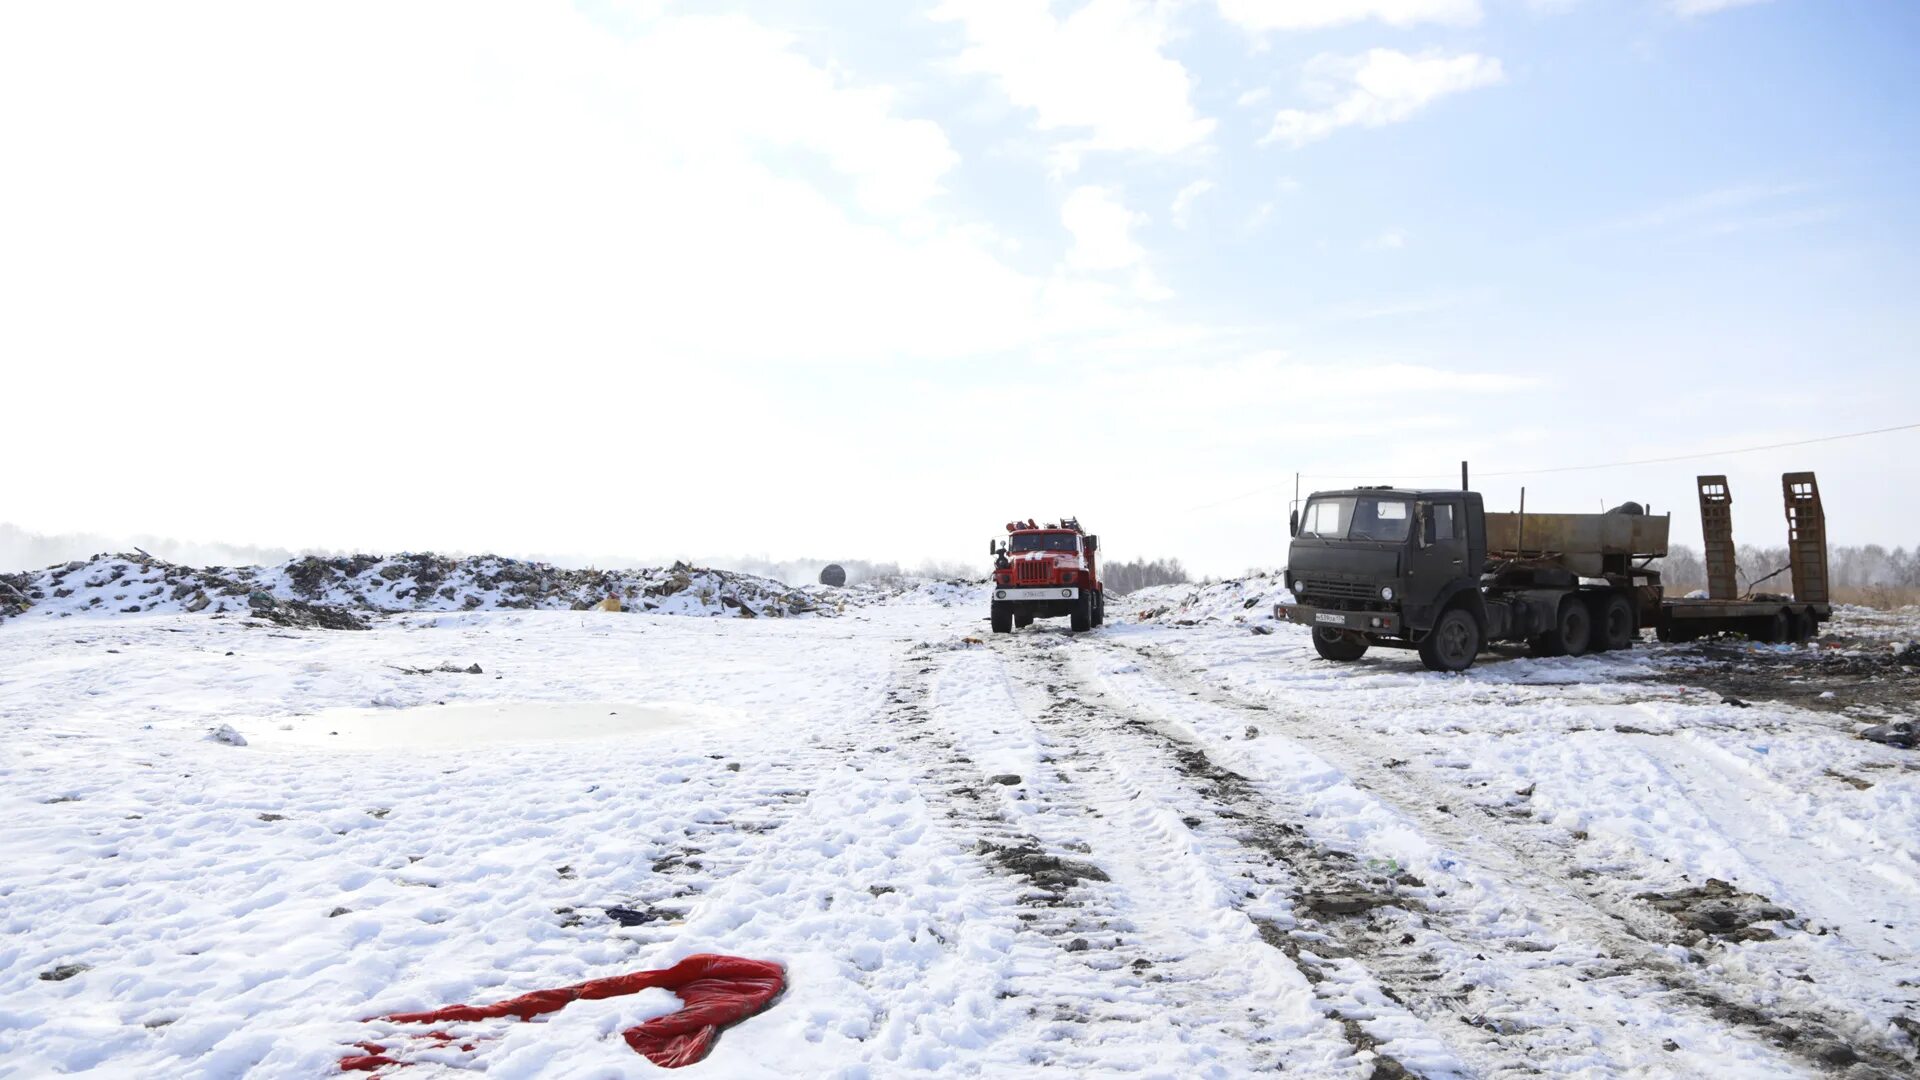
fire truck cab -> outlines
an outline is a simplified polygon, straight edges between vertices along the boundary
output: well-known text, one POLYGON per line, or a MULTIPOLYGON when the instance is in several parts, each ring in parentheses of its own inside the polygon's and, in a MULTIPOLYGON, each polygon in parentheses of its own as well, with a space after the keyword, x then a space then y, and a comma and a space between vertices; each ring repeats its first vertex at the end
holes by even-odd
POLYGON ((991 613, 992 632, 1005 633, 1030 625, 1035 618, 1068 617, 1072 631, 1081 633, 1104 623, 1104 590, 1098 574, 1099 537, 1085 533, 1075 518, 1042 526, 1032 520, 1008 522, 1006 539, 990 541, 990 553, 995 559, 991 613))

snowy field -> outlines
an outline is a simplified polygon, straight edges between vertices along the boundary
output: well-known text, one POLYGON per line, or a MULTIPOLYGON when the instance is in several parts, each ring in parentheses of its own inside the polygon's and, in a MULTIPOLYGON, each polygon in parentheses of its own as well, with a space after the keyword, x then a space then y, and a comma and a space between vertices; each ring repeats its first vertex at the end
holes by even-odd
MULTIPOLYGON (((675 1006, 666 991, 572 1005, 540 1021, 452 1024, 455 1044, 399 1040, 378 1014, 492 1000, 716 952, 784 963, 789 989, 766 1011, 730 1029, 689 1076, 1127 1075, 1154 1076, 1894 1076, 1914 1073, 1920 999, 1920 753, 1856 739, 1858 728, 1901 707, 1881 694, 1864 714, 1808 685, 1804 705, 1706 688, 1680 646, 1569 660, 1489 656, 1463 677, 1428 675, 1410 653, 1377 652, 1346 668, 1317 661, 1303 634, 1233 596, 1183 613, 1164 595, 1115 606, 1105 629, 1074 638, 1053 621, 1002 639, 986 634, 984 597, 927 588, 825 617, 725 618, 554 610, 422 612, 376 617, 369 632, 290 630, 204 611, 13 619, 0 637, 0 1076, 322 1077, 366 1039, 400 1046, 405 1076, 614 1077, 656 1073, 617 1033, 675 1006)), ((1920 617, 1877 621, 1862 638, 1920 637, 1920 617)))

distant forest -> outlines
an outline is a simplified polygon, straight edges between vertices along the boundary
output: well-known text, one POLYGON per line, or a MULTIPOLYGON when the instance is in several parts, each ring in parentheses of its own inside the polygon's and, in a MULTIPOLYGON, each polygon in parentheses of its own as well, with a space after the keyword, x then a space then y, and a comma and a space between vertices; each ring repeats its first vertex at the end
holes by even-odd
POLYGON ((1117 595, 1124 595, 1138 589, 1165 584, 1183 584, 1191 580, 1178 558, 1163 558, 1150 560, 1138 559, 1126 562, 1108 562, 1100 569, 1106 590, 1117 595))
MULTIPOLYGON (((1920 548, 1910 551, 1902 546, 1889 550, 1879 544, 1859 546, 1830 546, 1828 556, 1830 584, 1834 589, 1920 588, 1920 548)), ((1706 574, 1701 554, 1687 545, 1673 544, 1666 559, 1654 565, 1662 571, 1664 584, 1670 589, 1697 589, 1706 587, 1706 574)), ((1743 592, 1755 587, 1756 583, 1789 565, 1786 547, 1766 548, 1742 544, 1735 549, 1739 584, 1743 592)), ((1790 573, 1782 573, 1758 586, 1762 592, 1791 592, 1790 573)))

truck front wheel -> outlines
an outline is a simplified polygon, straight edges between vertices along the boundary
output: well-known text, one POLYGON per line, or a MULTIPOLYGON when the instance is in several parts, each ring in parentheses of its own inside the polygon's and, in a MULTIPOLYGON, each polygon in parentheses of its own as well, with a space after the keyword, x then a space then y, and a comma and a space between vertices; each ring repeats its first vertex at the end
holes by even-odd
POLYGON ((1314 628, 1312 635, 1313 643, 1317 653, 1324 659, 1337 662, 1350 662, 1359 660, 1368 650, 1369 644, 1362 635, 1324 628, 1314 628))
POLYGON ((1013 628, 1014 616, 1012 611, 1007 605, 1000 603, 993 603, 991 607, 991 622, 992 632, 999 634, 1011 633, 1013 628))
POLYGON ((1418 648, 1421 660, 1428 669, 1439 672, 1460 672, 1470 667, 1481 648, 1482 637, 1479 625, 1470 612, 1460 608, 1455 608, 1445 612, 1418 648))

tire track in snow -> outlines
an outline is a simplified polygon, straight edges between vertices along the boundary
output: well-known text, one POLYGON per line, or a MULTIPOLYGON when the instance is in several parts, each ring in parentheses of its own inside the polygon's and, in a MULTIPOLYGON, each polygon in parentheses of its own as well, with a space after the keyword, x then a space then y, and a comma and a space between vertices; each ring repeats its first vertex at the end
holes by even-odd
POLYGON ((1336 1068, 1370 1078, 1470 1075, 1468 1064, 1354 958, 1379 950, 1369 939, 1398 940, 1407 930, 1384 914, 1399 901, 1387 894, 1394 884, 1365 875, 1350 859, 1307 843, 1298 827, 1266 819, 1237 796, 1238 777, 1216 767, 1195 747, 1178 744, 1137 715, 1120 709, 1071 670, 1072 645, 1037 653, 1017 641, 1003 647, 1030 715, 1075 768, 1102 842, 1094 849, 1127 868, 1136 903, 1158 908, 1157 920, 1169 925, 1193 976, 1209 978, 1220 996, 1247 995, 1249 984, 1280 982, 1326 1020, 1327 1034, 1345 1043, 1336 1053, 1305 1064, 1320 1075, 1336 1068), (1331 917, 1346 912, 1365 915, 1364 923, 1349 926, 1331 917))
POLYGON ((1001 731, 1029 724, 1011 699, 986 712, 932 692, 935 681, 993 682, 1000 658, 964 652, 944 663, 931 658, 897 694, 893 721, 901 752, 918 766, 918 781, 949 801, 950 822, 964 835, 978 838, 974 850, 988 864, 1027 883, 1008 992, 1027 1003, 1028 1030, 1015 1039, 1034 1047, 1031 1065, 1110 1073, 1143 1071, 1189 1076, 1236 1076, 1259 1070, 1313 1068, 1324 1075, 1348 1053, 1338 1034, 1316 1016, 1285 1015, 1283 1002, 1306 997, 1288 985, 1286 964, 1277 964, 1251 982, 1234 974, 1258 967, 1245 955, 1203 954, 1196 935, 1179 929, 1179 923, 1208 916, 1138 902, 1142 891, 1164 900, 1165 886, 1142 875, 1141 864, 1165 842, 1164 822, 1134 821, 1139 830, 1128 835, 1145 850, 1122 859, 1111 844, 1091 845, 1082 838, 1100 833, 1101 814, 1084 783, 1060 771, 1051 752, 1033 757, 1017 784, 993 783, 974 756, 1001 731))
POLYGON ((1255 702, 1206 682, 1187 662, 1150 646, 1109 650, 1144 662, 1147 678, 1170 696, 1241 714, 1264 733, 1288 737, 1339 769, 1348 782, 1415 823, 1423 834, 1514 884, 1527 883, 1525 901, 1548 926, 1601 950, 1610 968, 1591 973, 1635 997, 1659 998, 1661 1009, 1681 1009, 1761 1040, 1805 1067, 1823 1071, 1851 1065, 1856 1075, 1910 1076, 1915 1062, 1889 1040, 1873 1019, 1805 982, 1782 980, 1766 987, 1725 976, 1725 965, 1683 960, 1672 920, 1636 899, 1633 885, 1615 886, 1582 863, 1575 851, 1530 817, 1487 806, 1472 819, 1437 809, 1461 801, 1462 791, 1387 765, 1405 750, 1356 725, 1312 716, 1276 701, 1255 702))

